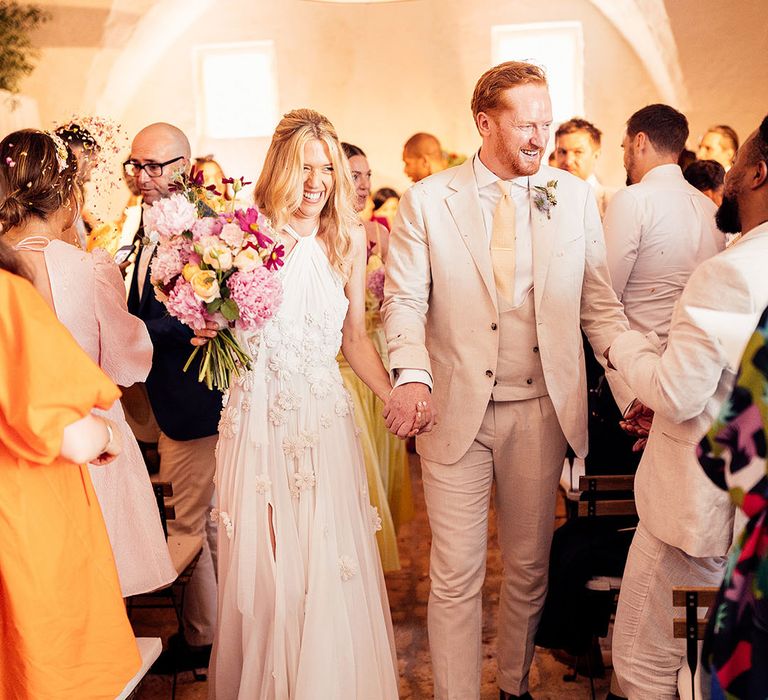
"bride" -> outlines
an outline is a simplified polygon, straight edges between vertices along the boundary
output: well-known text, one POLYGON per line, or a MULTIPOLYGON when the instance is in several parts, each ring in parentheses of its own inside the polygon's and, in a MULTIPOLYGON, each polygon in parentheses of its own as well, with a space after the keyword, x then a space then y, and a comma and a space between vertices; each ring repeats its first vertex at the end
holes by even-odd
MULTIPOLYGON (((339 346, 354 370, 385 404, 391 391, 390 379, 365 329, 366 236, 354 212, 352 179, 333 126, 319 113, 302 108, 285 115, 275 131, 255 193, 256 204, 271 221, 287 252, 280 272, 284 293, 282 307, 260 332, 241 337, 253 357, 253 369, 232 386, 221 418, 217 465, 219 536, 219 612, 210 679, 210 697, 220 700, 238 699, 387 700, 399 697, 392 625, 374 532, 381 526, 376 509, 370 505, 367 482, 348 393, 344 389, 336 360, 339 346)), ((199 331, 198 345, 216 333, 212 329, 199 331)))

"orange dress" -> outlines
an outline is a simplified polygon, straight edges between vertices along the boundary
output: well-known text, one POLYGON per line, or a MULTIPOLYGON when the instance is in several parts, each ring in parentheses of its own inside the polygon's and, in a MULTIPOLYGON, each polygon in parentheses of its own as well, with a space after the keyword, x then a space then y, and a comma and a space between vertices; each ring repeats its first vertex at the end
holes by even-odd
POLYGON ((83 352, 28 281, 0 270, 0 700, 113 699, 140 667, 140 657, 124 607, 106 529, 87 469, 59 457, 64 428, 97 407, 108 408, 119 396, 119 390, 83 352))

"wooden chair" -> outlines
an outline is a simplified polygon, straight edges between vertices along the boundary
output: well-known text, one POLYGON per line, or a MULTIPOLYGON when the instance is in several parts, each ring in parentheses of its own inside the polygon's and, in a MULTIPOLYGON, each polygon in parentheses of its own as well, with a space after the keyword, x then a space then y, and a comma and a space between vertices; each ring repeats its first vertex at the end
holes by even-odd
MULTIPOLYGON (((627 518, 627 528, 635 529, 637 513, 633 496, 634 475, 580 475, 579 480, 580 499, 577 510, 578 517, 595 522, 600 519, 613 518, 627 518)), ((615 614, 622 577, 597 575, 591 578, 584 586, 594 600, 595 610, 599 613, 596 617, 602 620, 599 624, 595 622, 593 629, 593 642, 607 636, 610 620, 615 614)), ((595 700, 594 673, 592 666, 591 653, 587 653, 587 665, 590 681, 591 699, 595 700)), ((576 672, 574 668, 574 673, 566 678, 575 680, 576 672)))
POLYGON ((710 614, 715 603, 719 589, 714 587, 673 587, 673 607, 684 608, 685 617, 674 617, 673 622, 673 638, 686 640, 686 657, 691 676, 691 690, 693 700, 696 698, 695 677, 698 664, 698 642, 704 638, 710 614), (701 619, 698 612, 701 607, 707 607, 707 614, 701 619))
MULTIPOLYGON (((590 519, 613 517, 626 517, 628 527, 635 529, 637 512, 633 495, 634 475, 584 475, 579 478, 579 488, 581 492, 581 499, 578 505, 578 517, 590 519)), ((587 582, 586 589, 593 591, 601 591, 610 595, 612 611, 615 613, 622 577, 610 576, 595 576, 587 582)), ((596 635, 601 638, 608 634, 607 623, 605 629, 596 629, 596 635)))
MULTIPOLYGON (((127 611, 130 618, 134 609, 165 608, 173 608, 180 630, 183 636, 183 620, 182 615, 186 588, 191 578, 201 554, 205 535, 168 535, 167 522, 175 519, 175 508, 164 501, 173 495, 173 488, 171 482, 153 482, 153 488, 172 563, 178 575, 172 583, 164 588, 149 593, 133 596, 127 600, 127 611), (160 602, 164 597, 168 602, 160 602)), ((177 672, 174 670, 173 681, 172 698, 175 698, 177 679, 177 672)), ((196 680, 206 680, 206 675, 195 670, 193 673, 196 680)))
POLYGON ((141 657, 142 664, 141 667, 134 677, 129 681, 115 700, 136 700, 140 686, 150 667, 159 656, 162 649, 161 638, 150 638, 140 637, 136 639, 141 657))
POLYGON ((592 518, 606 516, 638 516, 634 500, 632 496, 634 485, 634 475, 584 475, 579 478, 579 489, 582 495, 578 508, 579 517, 592 518))

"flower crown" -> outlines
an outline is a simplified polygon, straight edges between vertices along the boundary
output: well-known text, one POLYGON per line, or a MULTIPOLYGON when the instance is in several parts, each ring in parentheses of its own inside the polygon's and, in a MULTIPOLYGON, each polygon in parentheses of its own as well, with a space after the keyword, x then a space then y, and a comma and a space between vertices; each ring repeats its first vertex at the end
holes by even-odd
POLYGON ((67 168, 69 151, 65 143, 55 132, 45 131, 43 132, 50 137, 54 144, 59 173, 62 173, 67 168))

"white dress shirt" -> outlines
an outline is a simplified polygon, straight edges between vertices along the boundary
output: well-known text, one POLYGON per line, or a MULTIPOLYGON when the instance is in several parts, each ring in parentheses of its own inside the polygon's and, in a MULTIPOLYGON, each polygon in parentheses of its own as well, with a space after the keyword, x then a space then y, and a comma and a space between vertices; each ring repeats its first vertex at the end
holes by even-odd
POLYGON ((149 243, 142 246, 136 264, 137 284, 137 289, 140 301, 142 299, 144 286, 147 274, 149 274, 149 265, 156 247, 156 243, 149 243))
POLYGON ((622 303, 631 328, 644 333, 654 331, 665 345, 674 307, 693 270, 702 262, 725 248, 725 237, 716 227, 714 219, 716 207, 712 201, 684 180, 679 165, 665 163, 650 170, 640 182, 618 192, 612 198, 603 221, 608 263, 614 290, 622 303))
MULTIPOLYGON (((533 286, 533 262, 530 185, 528 176, 511 179, 510 196, 514 199, 516 219, 515 240, 515 277, 513 303, 515 307, 523 303, 533 286)), ((490 251, 494 213, 503 193, 497 183, 502 180, 485 166, 477 153, 473 158, 473 166, 487 242, 490 251)), ((411 382, 420 382, 432 387, 432 379, 427 371, 419 369, 402 369, 397 372, 395 386, 411 382)))

